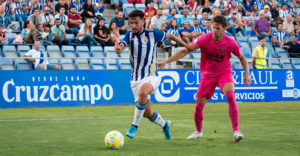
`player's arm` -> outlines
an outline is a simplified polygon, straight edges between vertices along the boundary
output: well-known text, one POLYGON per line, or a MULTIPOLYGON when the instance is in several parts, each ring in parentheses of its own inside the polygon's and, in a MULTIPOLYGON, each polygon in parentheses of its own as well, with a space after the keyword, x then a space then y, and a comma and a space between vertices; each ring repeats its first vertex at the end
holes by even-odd
POLYGON ((244 83, 248 86, 252 85, 251 84, 250 72, 249 71, 248 63, 245 57, 243 56, 245 55, 241 55, 238 57, 245 71, 245 76, 243 80, 244 83))
POLYGON ((178 43, 182 45, 183 46, 189 50, 187 51, 193 51, 193 49, 191 49, 191 45, 189 45, 180 38, 177 37, 173 35, 167 33, 166 36, 167 39, 173 40, 178 43))
POLYGON ((114 47, 117 54, 121 54, 122 52, 125 48, 125 47, 124 43, 120 42, 122 43, 115 43, 115 47, 114 47))
POLYGON ((162 69, 165 65, 174 61, 176 61, 185 56, 192 51, 196 50, 198 48, 197 45, 191 44, 187 46, 189 47, 187 48, 191 49, 191 51, 186 48, 180 50, 173 55, 171 57, 164 61, 162 61, 157 64, 158 68, 158 69, 162 69))

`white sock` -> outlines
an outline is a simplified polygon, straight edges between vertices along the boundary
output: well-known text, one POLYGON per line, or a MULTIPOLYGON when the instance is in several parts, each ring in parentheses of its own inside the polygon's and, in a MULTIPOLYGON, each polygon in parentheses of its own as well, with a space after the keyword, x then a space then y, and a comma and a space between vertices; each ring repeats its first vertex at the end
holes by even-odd
POLYGON ((154 113, 152 117, 150 118, 150 122, 151 121, 157 124, 163 128, 165 126, 165 122, 161 116, 160 114, 155 111, 154 112, 154 113))
POLYGON ((143 116, 146 109, 147 103, 143 104, 141 104, 138 102, 137 101, 135 109, 134 118, 132 125, 138 126, 143 116))

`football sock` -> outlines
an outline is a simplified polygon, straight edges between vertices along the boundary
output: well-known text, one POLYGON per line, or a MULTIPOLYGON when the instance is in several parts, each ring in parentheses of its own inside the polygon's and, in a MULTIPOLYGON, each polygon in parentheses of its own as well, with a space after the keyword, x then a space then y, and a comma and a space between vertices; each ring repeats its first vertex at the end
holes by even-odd
POLYGON ((238 106, 236 102, 235 95, 233 91, 230 90, 226 92, 226 96, 229 106, 229 117, 230 115, 232 125, 233 131, 238 131, 239 129, 239 113, 238 106))
POLYGON ((196 102, 194 114, 194 121, 196 126, 196 130, 199 132, 202 132, 202 126, 203 128, 202 124, 204 117, 204 113, 203 111, 205 104, 201 104, 197 102, 196 102))
POLYGON ((149 120, 157 124, 163 128, 165 126, 165 122, 161 116, 160 114, 155 111, 154 112, 153 116, 149 119, 149 120))
POLYGON ((138 126, 138 125, 140 122, 146 109, 147 105, 147 103, 143 104, 142 104, 138 102, 137 101, 135 109, 134 118, 132 125, 138 126))

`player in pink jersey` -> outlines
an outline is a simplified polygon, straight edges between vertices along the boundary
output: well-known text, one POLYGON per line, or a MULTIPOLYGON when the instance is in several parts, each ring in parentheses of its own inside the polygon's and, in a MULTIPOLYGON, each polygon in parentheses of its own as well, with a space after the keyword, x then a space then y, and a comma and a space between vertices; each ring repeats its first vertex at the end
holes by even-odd
MULTIPOLYGON (((234 138, 236 142, 238 142, 243 139, 243 135, 239 130, 239 116, 238 107, 235 99, 234 88, 234 81, 232 75, 232 67, 230 61, 231 53, 238 57, 245 71, 245 76, 243 80, 248 87, 251 83, 251 79, 249 75, 249 70, 247 61, 241 52, 238 45, 235 40, 225 34, 225 31, 227 27, 227 22, 224 16, 218 15, 213 18, 213 32, 199 37, 188 46, 194 51, 199 48, 201 49, 201 65, 200 63, 201 77, 200 82, 197 94, 196 104, 194 114, 194 119, 196 127, 196 131, 186 138, 189 139, 199 138, 203 137, 202 123, 204 116, 203 110, 206 103, 208 99, 212 97, 216 87, 218 85, 221 90, 226 97, 229 105, 229 115, 231 120, 233 131, 234 138)), ((166 64, 179 59, 191 52, 186 48, 179 51, 172 56, 168 59, 157 64, 159 69, 163 68, 166 64)))

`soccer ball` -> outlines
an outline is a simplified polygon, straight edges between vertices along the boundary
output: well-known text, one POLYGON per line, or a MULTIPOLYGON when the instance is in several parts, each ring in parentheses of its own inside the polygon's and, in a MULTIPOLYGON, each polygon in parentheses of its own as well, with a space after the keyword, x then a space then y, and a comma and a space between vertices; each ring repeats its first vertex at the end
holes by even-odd
POLYGON ((124 138, 122 134, 118 131, 113 130, 115 131, 111 131, 105 136, 105 140, 104 141, 107 148, 112 149, 120 149, 124 144, 124 138))

